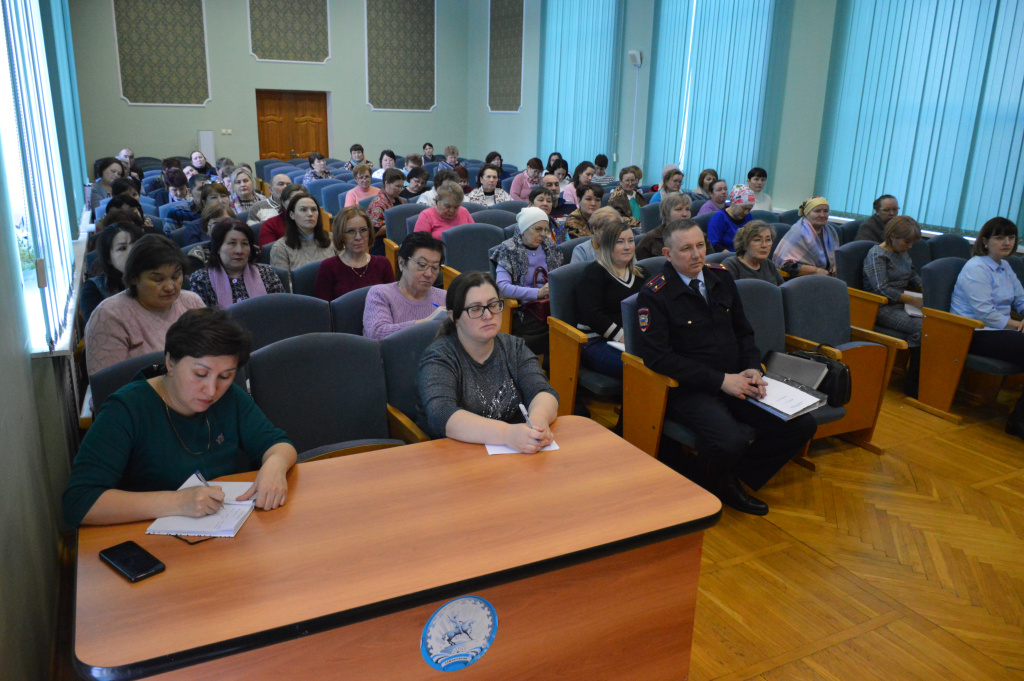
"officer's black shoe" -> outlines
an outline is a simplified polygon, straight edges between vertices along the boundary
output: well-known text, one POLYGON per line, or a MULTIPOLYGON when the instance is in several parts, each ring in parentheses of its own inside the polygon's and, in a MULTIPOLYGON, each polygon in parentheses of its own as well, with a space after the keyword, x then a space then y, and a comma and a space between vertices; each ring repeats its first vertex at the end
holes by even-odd
POLYGON ((768 504, 747 494, 742 488, 739 481, 732 475, 726 477, 718 488, 716 494, 723 504, 727 505, 741 512, 761 516, 766 515, 769 511, 768 504))

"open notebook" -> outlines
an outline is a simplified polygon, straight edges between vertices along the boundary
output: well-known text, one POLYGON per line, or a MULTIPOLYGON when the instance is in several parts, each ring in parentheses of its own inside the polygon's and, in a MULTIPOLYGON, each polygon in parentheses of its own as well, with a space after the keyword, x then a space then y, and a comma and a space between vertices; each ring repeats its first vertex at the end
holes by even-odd
POLYGON ((816 390, 827 372, 825 365, 810 360, 781 353, 769 352, 765 362, 766 371, 763 378, 767 384, 766 397, 759 399, 751 399, 752 403, 784 420, 788 420, 817 409, 826 403, 828 396, 816 390))
MULTIPOLYGON (((225 494, 224 506, 215 513, 202 517, 196 518, 184 516, 167 516, 156 520, 146 530, 146 534, 216 537, 234 537, 254 509, 254 500, 238 501, 238 497, 244 494, 252 486, 252 482, 213 482, 213 486, 221 487, 225 494)), ((178 490, 204 484, 193 474, 178 490)))

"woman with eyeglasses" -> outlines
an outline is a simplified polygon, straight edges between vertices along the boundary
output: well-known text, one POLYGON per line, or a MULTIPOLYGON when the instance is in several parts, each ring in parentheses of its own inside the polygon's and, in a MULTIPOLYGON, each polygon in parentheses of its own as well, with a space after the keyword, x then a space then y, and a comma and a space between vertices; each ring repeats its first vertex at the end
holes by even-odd
POLYGON ((400 278, 397 282, 372 286, 367 294, 363 317, 364 337, 381 340, 394 333, 417 323, 436 318, 444 314, 445 290, 433 287, 444 261, 444 244, 426 232, 414 232, 404 240, 397 254, 400 278))
POLYGON ((332 242, 338 253, 336 257, 323 260, 318 270, 314 286, 315 296, 329 302, 354 289, 395 282, 394 270, 386 257, 371 254, 370 250, 375 240, 374 231, 371 227, 371 219, 367 212, 358 206, 342 209, 334 218, 332 224, 332 242))
POLYGON ((445 437, 472 443, 503 445, 524 453, 534 453, 554 441, 550 426, 557 416, 558 396, 548 383, 537 359, 521 338, 499 333, 503 303, 494 280, 487 273, 469 272, 458 275, 448 288, 446 301, 449 312, 436 340, 423 354, 419 367, 417 386, 428 433, 435 438, 445 437), (528 419, 524 417, 519 405, 526 407, 528 419))
POLYGON ((184 313, 166 332, 164 365, 139 373, 133 381, 108 397, 79 448, 63 498, 64 520, 71 526, 127 523, 173 515, 202 517, 220 510, 226 496, 217 484, 179 489, 197 470, 208 480, 249 470, 259 470, 252 487, 238 500, 254 500, 257 508, 270 511, 285 504, 288 490, 286 474, 296 461, 296 451, 285 433, 270 422, 245 391, 234 382, 237 371, 248 362, 251 344, 249 334, 222 309, 202 308, 184 313))
POLYGON ((498 290, 502 297, 516 299, 521 303, 513 314, 512 333, 524 339, 532 352, 537 355, 547 354, 548 341, 547 317, 550 309, 548 273, 563 264, 562 254, 550 237, 551 232, 548 215, 540 208, 531 206, 521 210, 517 216, 516 232, 497 247, 491 257, 495 267, 498 290))
MULTIPOLYGON (((970 347, 970 353, 1019 365, 1024 364, 1024 288, 1007 259, 1016 252, 1018 243, 1018 228, 1012 221, 1002 216, 987 221, 979 232, 973 247, 973 257, 965 264, 958 277, 953 291, 950 310, 954 314, 972 318, 984 322, 984 328, 974 330, 970 347)), ((1024 439, 1024 397, 1017 401, 1006 425, 1006 432, 1024 439)))

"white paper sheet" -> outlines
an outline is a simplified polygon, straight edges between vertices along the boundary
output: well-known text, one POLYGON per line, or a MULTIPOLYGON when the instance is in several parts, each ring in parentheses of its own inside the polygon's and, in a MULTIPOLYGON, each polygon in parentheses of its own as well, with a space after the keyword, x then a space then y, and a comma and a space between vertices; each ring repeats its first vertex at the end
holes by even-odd
MULTIPOLYGON (((503 445, 485 445, 489 455, 522 453, 503 445)), ((539 451, 551 451, 559 449, 556 441, 551 441, 553 442, 539 451)))
POLYGON ((818 401, 818 398, 766 376, 762 378, 767 384, 766 390, 767 394, 760 402, 787 415, 792 415, 804 409, 818 401))
MULTIPOLYGON (((243 501, 238 501, 238 497, 246 493, 252 486, 253 482, 211 482, 210 485, 221 488, 225 495, 224 504, 237 504, 254 505, 254 499, 243 501)), ((203 484, 194 473, 179 489, 184 489, 199 486, 203 484)))

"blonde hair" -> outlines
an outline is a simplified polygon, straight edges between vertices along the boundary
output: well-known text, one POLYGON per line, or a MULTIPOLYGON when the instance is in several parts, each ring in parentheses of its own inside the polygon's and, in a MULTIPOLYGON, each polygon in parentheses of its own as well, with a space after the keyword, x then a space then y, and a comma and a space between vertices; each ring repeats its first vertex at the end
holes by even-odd
POLYGON ((598 237, 601 231, 609 224, 622 222, 622 218, 616 210, 608 205, 595 211, 590 217, 587 224, 589 229, 593 235, 592 242, 596 252, 599 248, 599 242, 598 237))
POLYGON ((372 222, 368 214, 360 206, 354 205, 343 209, 336 214, 331 224, 332 241, 336 250, 340 252, 345 250, 344 235, 344 231, 351 219, 358 217, 364 219, 369 232, 367 240, 367 248, 372 247, 374 243, 375 230, 372 222))
MULTIPOLYGON (((614 222, 606 222, 593 237, 596 261, 604 267, 613 277, 617 277, 612 261, 612 254, 618 240, 623 233, 629 231, 632 236, 632 230, 623 220, 619 219, 614 222)), ((641 271, 637 264, 635 251, 627 267, 634 275, 639 276, 641 271)))

